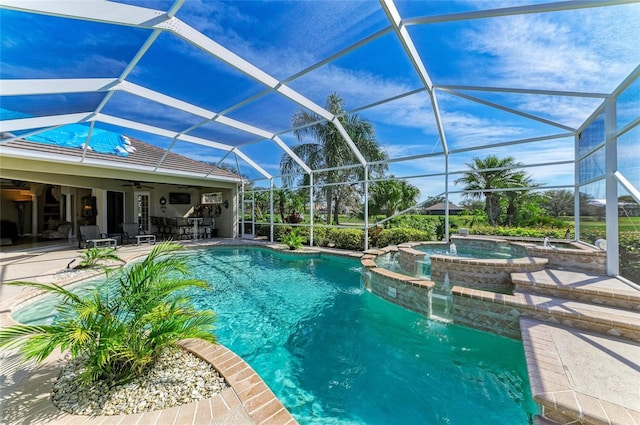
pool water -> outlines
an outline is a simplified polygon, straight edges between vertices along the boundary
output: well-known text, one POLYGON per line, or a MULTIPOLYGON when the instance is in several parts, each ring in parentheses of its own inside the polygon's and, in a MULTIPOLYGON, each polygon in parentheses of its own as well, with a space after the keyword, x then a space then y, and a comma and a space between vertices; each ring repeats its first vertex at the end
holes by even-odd
MULTIPOLYGON (((526 257, 527 253, 521 249, 515 249, 509 245, 505 245, 503 246, 497 246, 496 250, 491 250, 477 249, 465 247, 457 247, 455 256, 464 258, 487 259, 509 259, 522 257, 526 257)), ((415 249, 422 252, 426 252, 427 256, 438 254, 439 255, 454 255, 449 252, 450 249, 448 245, 423 245, 415 247, 415 249)))
POLYGON ((417 276, 423 277, 431 279, 431 255, 454 255, 461 258, 486 259, 507 259, 518 258, 527 256, 527 254, 520 249, 514 249, 511 245, 497 246, 495 250, 487 250, 465 247, 458 247, 455 254, 451 254, 449 245, 423 245, 415 247, 416 250, 427 253, 424 259, 417 261, 417 276))
POLYGON ((298 256, 255 248, 215 248, 189 252, 189 262, 194 274, 212 283, 213 291, 193 290, 192 295, 196 306, 213 309, 218 315, 216 335, 220 341, 247 361, 265 381, 301 425, 318 424, 465 424, 528 424, 529 414, 535 414, 536 408, 530 394, 522 344, 517 341, 453 325, 430 321, 422 316, 387 302, 362 289, 358 260, 324 256, 298 256))
POLYGON ((332 257, 300 257, 258 249, 213 249, 194 253, 189 259, 199 277, 208 280, 215 287, 212 292, 194 291, 193 295, 197 306, 215 309, 219 318, 216 332, 220 341, 246 360, 262 377, 301 424, 527 424, 529 413, 536 410, 530 395, 522 344, 517 341, 457 326, 441 324, 382 300, 361 288, 359 261, 332 257))

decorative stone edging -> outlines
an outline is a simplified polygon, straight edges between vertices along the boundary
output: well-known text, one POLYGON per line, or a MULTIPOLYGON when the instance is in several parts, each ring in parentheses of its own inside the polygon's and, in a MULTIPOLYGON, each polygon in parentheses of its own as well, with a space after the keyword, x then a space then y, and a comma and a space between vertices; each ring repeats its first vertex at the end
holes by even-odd
POLYGON ((297 422, 255 371, 241 358, 224 346, 219 344, 213 345, 200 340, 188 340, 181 343, 183 348, 211 364, 225 379, 256 425, 274 423, 285 425, 293 425, 297 422))

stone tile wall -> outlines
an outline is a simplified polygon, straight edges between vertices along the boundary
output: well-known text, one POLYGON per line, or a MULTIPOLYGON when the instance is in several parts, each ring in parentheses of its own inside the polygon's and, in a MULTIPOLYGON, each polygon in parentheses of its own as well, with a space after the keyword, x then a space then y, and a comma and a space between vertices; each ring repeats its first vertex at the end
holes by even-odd
POLYGON ((520 308, 502 303, 504 297, 516 297, 500 294, 492 294, 496 297, 472 297, 466 292, 461 293, 457 291, 453 291, 453 322, 465 326, 485 331, 515 339, 521 339, 520 335, 519 318, 523 311, 520 308))
POLYGON ((406 244, 402 244, 398 246, 398 253, 396 258, 401 269, 408 274, 415 276, 417 275, 417 262, 425 259, 427 253, 413 249, 413 246, 422 245, 424 243, 408 243, 406 244))
MULTIPOLYGON (((495 238, 485 237, 479 238, 468 236, 470 237, 460 236, 452 236, 451 241, 456 244, 457 248, 465 248, 475 250, 491 251, 496 251, 501 245, 505 246, 510 244, 507 240, 495 238)), ((527 254, 524 251, 523 256, 527 254)))
POLYGON ((431 281, 414 278, 377 267, 373 260, 374 256, 364 255, 360 261, 364 268, 363 273, 363 279, 365 288, 374 294, 391 302, 429 317, 431 310, 431 297, 434 285, 431 281))
POLYGON ((513 292, 513 286, 509 275, 514 272, 530 272, 543 270, 548 260, 529 257, 506 260, 498 259, 478 259, 462 258, 438 255, 431 255, 431 279, 436 282, 443 282, 447 273, 451 286, 455 285, 498 292, 513 292))
MULTIPOLYGON (((501 292, 510 292, 514 289, 510 279, 510 273, 519 271, 525 272, 542 270, 548 260, 527 257, 527 253, 525 247, 517 246, 523 251, 523 258, 505 260, 501 259, 477 259, 439 255, 431 255, 431 281, 443 283, 448 272, 450 284, 501 292)), ((449 245, 444 243, 412 242, 398 245, 397 261, 401 269, 408 274, 416 276, 417 261, 424 260, 426 254, 413 248, 422 245, 449 245)), ((460 237, 453 237, 452 240, 458 245, 469 249, 495 251, 500 244, 507 245, 507 240, 484 238, 479 239, 460 237)))
POLYGON ((522 315, 542 321, 559 324, 579 329, 636 341, 640 341, 640 324, 630 319, 619 318, 615 319, 611 317, 607 318, 594 314, 592 318, 571 309, 558 309, 546 304, 530 305, 524 297, 495 293, 456 286, 452 288, 453 300, 453 321, 458 324, 514 338, 520 338, 518 328, 518 318, 522 315))
POLYGON ((548 268, 559 268, 569 270, 600 274, 606 274, 606 252, 584 246, 579 249, 556 248, 539 246, 527 246, 527 250, 529 251, 529 255, 541 258, 547 258, 549 262, 548 268))

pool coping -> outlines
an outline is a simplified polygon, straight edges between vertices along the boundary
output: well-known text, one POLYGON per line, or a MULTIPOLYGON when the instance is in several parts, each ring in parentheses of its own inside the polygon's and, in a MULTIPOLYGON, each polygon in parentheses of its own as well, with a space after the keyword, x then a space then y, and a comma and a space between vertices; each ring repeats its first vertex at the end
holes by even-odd
POLYGON ((618 385, 625 379, 627 390, 630 385, 630 376, 624 376, 634 358, 640 351, 640 344, 621 340, 601 334, 585 331, 581 331, 557 324, 539 321, 528 317, 520 316, 520 326, 533 399, 543 407, 543 412, 561 423, 573 422, 576 418, 582 423, 619 425, 640 423, 640 403, 629 408, 629 399, 624 402, 618 399, 608 389, 607 385, 618 385), (595 367, 602 369, 610 378, 611 384, 604 381, 596 388, 586 388, 585 383, 595 367), (566 345, 581 344, 575 348, 585 354, 580 358, 567 355, 566 345), (626 344, 629 350, 623 353, 613 349, 615 343, 626 344), (574 340, 566 341, 567 333, 574 336, 574 340), (605 345, 604 350, 599 345, 605 345))

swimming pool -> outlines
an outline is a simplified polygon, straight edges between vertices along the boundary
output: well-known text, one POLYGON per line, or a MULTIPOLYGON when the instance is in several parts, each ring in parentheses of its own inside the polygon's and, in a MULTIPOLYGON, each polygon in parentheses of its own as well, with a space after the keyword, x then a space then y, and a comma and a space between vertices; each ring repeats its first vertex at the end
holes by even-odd
POLYGON ((496 248, 492 250, 482 249, 464 246, 456 246, 455 251, 451 252, 452 245, 441 245, 443 244, 433 245, 426 244, 414 247, 417 251, 425 252, 428 256, 436 254, 439 255, 449 255, 463 258, 486 259, 509 259, 523 257, 527 255, 526 250, 520 247, 515 247, 511 245, 496 245, 496 248))
POLYGON ((189 252, 189 264, 198 277, 208 280, 213 286, 213 291, 192 291, 195 305, 214 309, 219 317, 216 333, 220 341, 246 360, 261 376, 301 424, 526 424, 530 413, 536 409, 530 395, 522 346, 520 342, 457 326, 433 322, 420 315, 386 302, 361 288, 359 262, 351 259, 322 256, 299 256, 256 248, 216 248, 189 252))

